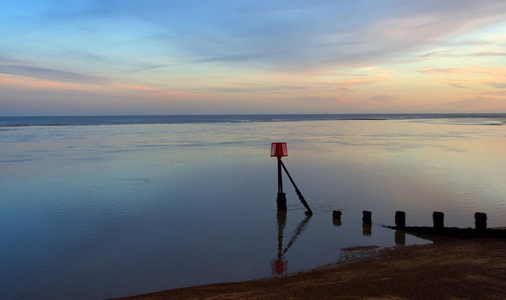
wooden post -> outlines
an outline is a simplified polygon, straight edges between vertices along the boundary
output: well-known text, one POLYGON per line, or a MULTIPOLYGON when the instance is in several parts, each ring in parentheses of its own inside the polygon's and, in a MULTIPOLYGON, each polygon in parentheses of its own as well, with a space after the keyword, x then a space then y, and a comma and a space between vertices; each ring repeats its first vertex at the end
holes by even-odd
POLYGON ((406 227, 405 216, 405 212, 401 211, 396 211, 395 216, 395 222, 397 229, 405 229, 406 227))
POLYGON ((277 198, 277 207, 278 211, 285 211, 287 210, 286 199, 286 194, 284 193, 278 193, 277 198))
POLYGON ((278 168, 278 186, 277 203, 277 207, 278 211, 282 210, 286 211, 287 210, 286 201, 286 195, 283 191, 282 176, 282 167, 281 156, 277 156, 278 168))
POLYGON ((362 217, 363 224, 372 224, 372 212, 370 211, 363 211, 363 219, 362 217))
POLYGON ((444 227, 444 213, 442 212, 433 212, 433 227, 436 229, 443 229, 444 227))
POLYGON ((336 226, 340 226, 342 225, 341 221, 341 217, 342 213, 339 211, 334 210, 332 215, 333 217, 333 224, 336 226))
POLYGON ((279 156, 277 157, 277 161, 278 179, 278 194, 281 193, 283 193, 282 173, 281 161, 281 157, 279 156))
POLYGON ((475 219, 475 229, 481 231, 483 231, 487 229, 487 215, 484 213, 480 212, 476 212, 474 215, 475 219))

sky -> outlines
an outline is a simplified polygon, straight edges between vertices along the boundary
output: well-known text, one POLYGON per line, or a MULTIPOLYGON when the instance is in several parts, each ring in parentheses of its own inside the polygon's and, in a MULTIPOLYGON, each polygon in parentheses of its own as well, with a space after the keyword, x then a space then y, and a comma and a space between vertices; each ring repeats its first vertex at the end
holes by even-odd
POLYGON ((387 0, 350 1, 296 0, 287 1, 203 0, 4 0, 0 12, 0 116, 31 115, 230 114, 285 113, 427 113, 506 112, 506 0, 429 0, 421 1, 387 0))

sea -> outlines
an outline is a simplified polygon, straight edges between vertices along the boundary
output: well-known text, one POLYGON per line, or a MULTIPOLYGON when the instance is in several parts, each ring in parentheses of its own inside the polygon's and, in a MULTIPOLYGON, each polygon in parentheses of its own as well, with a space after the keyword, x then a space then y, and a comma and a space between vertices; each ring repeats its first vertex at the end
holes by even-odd
POLYGON ((342 263, 379 249, 446 241, 432 236, 417 236, 383 227, 394 225, 395 211, 405 211, 407 226, 432 226, 432 212, 443 212, 445 227, 474 227, 474 212, 486 212, 488 227, 506 227, 506 114, 316 114, 282 115, 70 116, 0 117, 0 299, 102 299, 128 296, 182 287, 282 276, 330 264, 342 263), (281 159, 314 214, 308 215, 287 175, 283 174, 283 191, 286 195, 288 211, 277 211, 278 176, 277 159, 269 156, 272 142, 287 142, 288 156, 281 159), (362 224, 363 211, 371 211, 372 225, 362 224), (334 220, 331 215, 336 209, 342 213, 341 220, 334 220))

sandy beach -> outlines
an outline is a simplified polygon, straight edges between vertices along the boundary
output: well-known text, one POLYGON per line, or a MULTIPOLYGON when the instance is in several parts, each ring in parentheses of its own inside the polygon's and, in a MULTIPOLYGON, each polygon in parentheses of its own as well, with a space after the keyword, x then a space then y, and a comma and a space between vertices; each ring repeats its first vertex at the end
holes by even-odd
POLYGON ((506 295, 506 240, 474 239, 472 240, 455 240, 431 245, 415 246, 405 246, 383 249, 372 247, 347 249, 351 260, 347 263, 327 266, 317 269, 282 277, 233 283, 226 283, 176 289, 124 298, 121 299, 504 299, 506 295))

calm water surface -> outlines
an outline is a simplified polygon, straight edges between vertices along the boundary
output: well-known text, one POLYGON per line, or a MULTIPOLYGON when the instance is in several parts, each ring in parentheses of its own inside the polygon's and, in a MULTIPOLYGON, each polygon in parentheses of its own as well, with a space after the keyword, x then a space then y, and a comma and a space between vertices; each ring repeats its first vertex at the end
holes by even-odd
POLYGON ((83 126, 0 127, 0 299, 98 299, 131 295, 185 286, 277 276, 338 261, 346 256, 346 247, 375 245, 390 246, 429 243, 433 241, 408 235, 402 236, 380 225, 393 225, 395 210, 406 211, 408 225, 432 225, 432 211, 445 212, 445 226, 474 227, 473 212, 482 211, 488 213, 488 226, 505 226, 506 206, 506 132, 504 123, 482 119, 433 119, 429 120, 354 120, 251 123, 155 124, 83 126), (314 212, 308 219, 287 177, 284 185, 288 201, 288 213, 276 214, 277 173, 276 160, 268 156, 272 141, 287 141, 289 156, 282 159, 314 212), (373 228, 363 228, 361 219, 363 209, 373 211, 373 228), (332 210, 342 210, 342 224, 333 224, 332 210))

